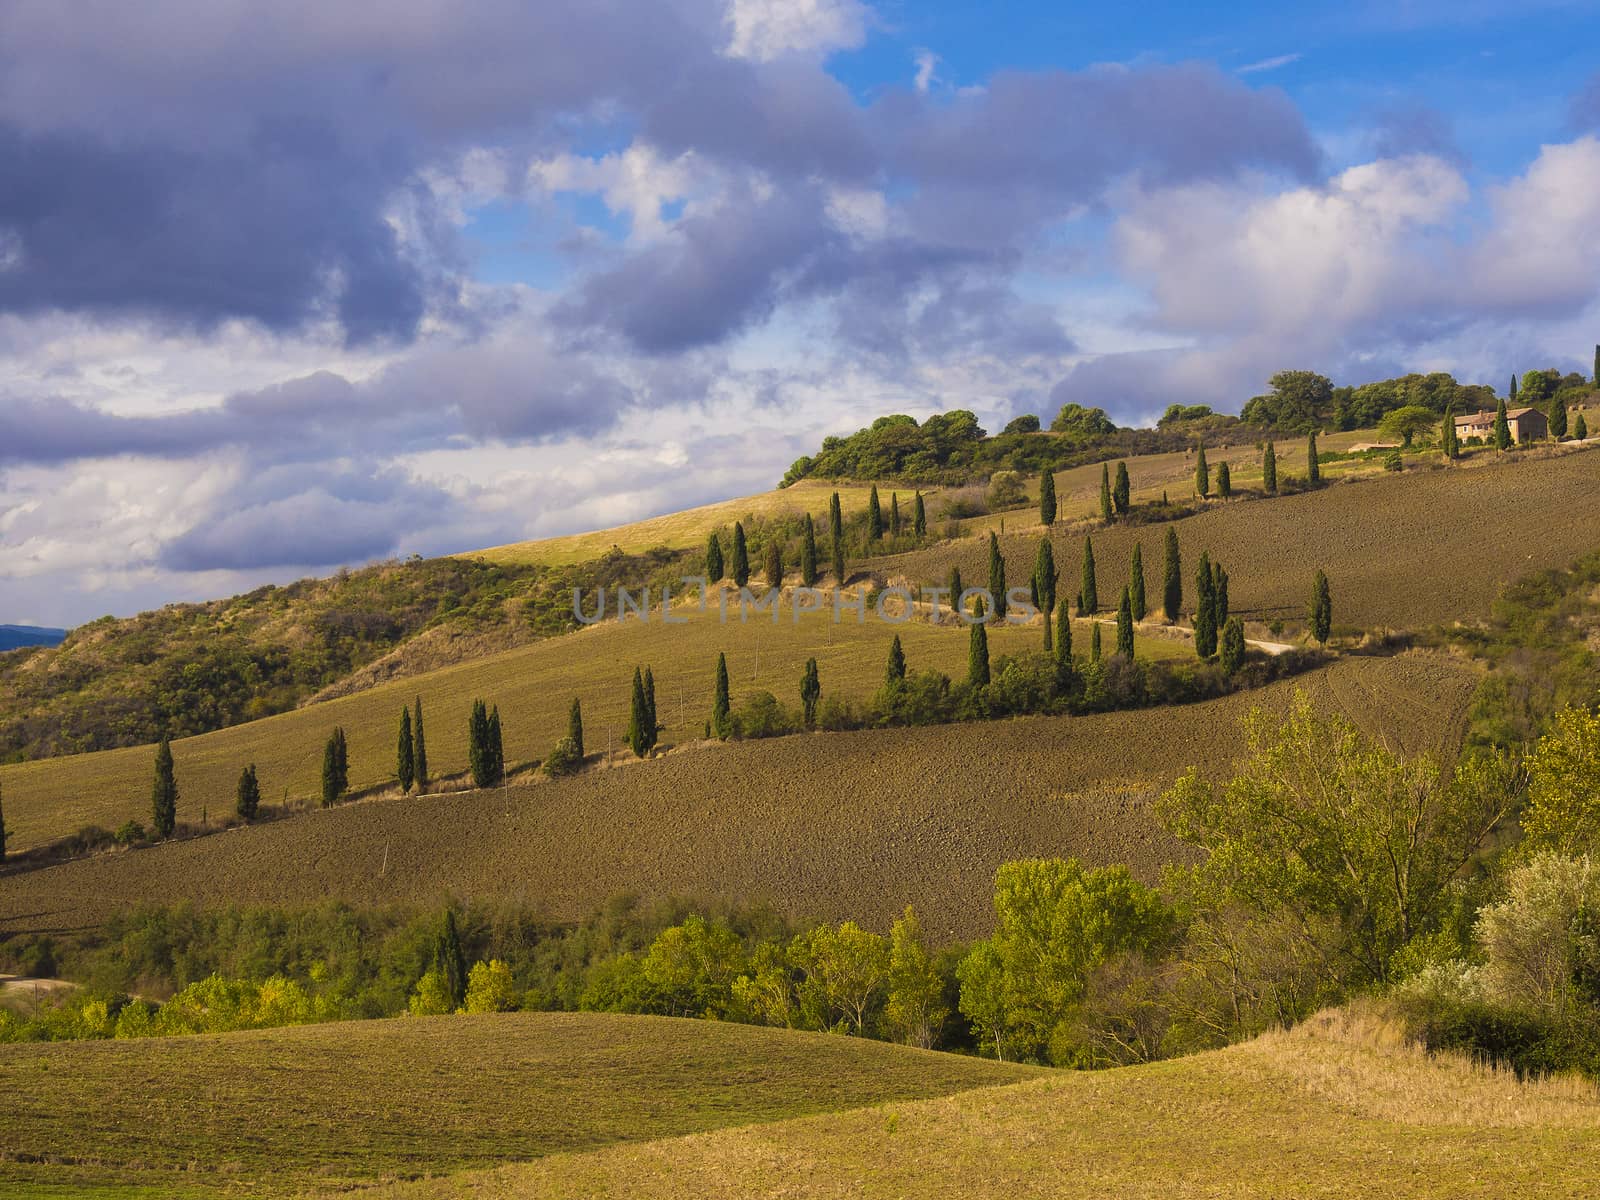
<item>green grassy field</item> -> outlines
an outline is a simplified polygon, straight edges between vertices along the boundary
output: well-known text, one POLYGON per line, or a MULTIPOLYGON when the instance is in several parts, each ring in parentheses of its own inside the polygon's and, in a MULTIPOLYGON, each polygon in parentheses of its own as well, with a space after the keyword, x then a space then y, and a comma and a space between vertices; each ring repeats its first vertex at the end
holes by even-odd
POLYGON ((1330 1012, 1297 1029, 1217 1052, 1145 1066, 1093 1073, 1060 1072, 1035 1080, 912 1103, 888 1102, 845 1112, 549 1157, 529 1164, 377 1189, 382 1200, 576 1200, 582 1198, 693 1200, 714 1195, 805 1200, 849 1196, 873 1200, 921 1195, 1000 1200, 1021 1196, 1082 1200, 1149 1198, 1271 1200, 1370 1196, 1409 1200, 1440 1198, 1589 1197, 1600 1188, 1600 1099, 1593 1084, 1566 1080, 1526 1083, 1455 1058, 1427 1058, 1380 1023, 1330 1012))
POLYGON ((993 872, 1004 861, 1033 856, 1075 856, 1093 864, 1122 862, 1153 883, 1163 865, 1188 854, 1153 821, 1149 805, 1191 764, 1222 775, 1242 750, 1239 721, 1250 707, 1285 708, 1302 687, 1322 710, 1342 713, 1407 752, 1453 750, 1477 673, 1440 655, 1413 654, 1394 658, 1349 658, 1294 680, 1200 704, 1078 717, 1042 717, 926 728, 815 734, 692 749, 562 780, 488 791, 354 803, 228 832, 0 876, 0 930, 50 931, 93 926, 137 903, 300 905, 333 896, 354 904, 439 903, 444 896, 521 901, 560 921, 582 918, 616 893, 771 904, 793 918, 853 919, 883 933, 910 902, 931 939, 948 942, 983 936, 992 928, 993 872))
MULTIPOLYGON (((323 745, 335 725, 345 728, 349 741, 351 788, 358 791, 393 781, 399 710, 419 694, 423 700, 430 766, 435 777, 465 771, 467 719, 476 696, 500 706, 509 767, 542 758, 565 731, 572 697, 583 700, 587 748, 592 754, 622 747, 634 666, 653 666, 665 743, 699 739, 712 705, 717 654, 727 653, 735 706, 754 689, 766 689, 795 709, 805 659, 816 656, 825 694, 863 700, 881 684, 890 639, 900 635, 911 670, 933 667, 960 677, 966 672, 968 637, 965 627, 914 620, 902 625, 808 612, 797 625, 786 610, 778 623, 760 616, 741 623, 735 601, 724 624, 714 608, 678 624, 630 619, 601 625, 174 744, 181 821, 199 822, 203 814, 215 822, 232 812, 237 776, 246 763, 256 762, 266 804, 318 796, 323 745)), ((149 823, 153 748, 139 747, 0 767, 11 850, 21 850, 94 823, 113 829, 129 818, 149 823)), ((990 637, 991 658, 1041 646, 1041 628, 998 627, 990 637)), ((1145 657, 1188 657, 1193 650, 1163 638, 1138 641, 1138 652, 1145 657)))
POLYGON ((228 1034, 127 1041, 0 1046, 0 1196, 244 1196, 301 1194, 312 1188, 352 1186, 886 1102, 904 1102, 1039 1075, 1033 1069, 859 1039, 699 1021, 602 1014, 519 1013, 349 1022, 228 1034))

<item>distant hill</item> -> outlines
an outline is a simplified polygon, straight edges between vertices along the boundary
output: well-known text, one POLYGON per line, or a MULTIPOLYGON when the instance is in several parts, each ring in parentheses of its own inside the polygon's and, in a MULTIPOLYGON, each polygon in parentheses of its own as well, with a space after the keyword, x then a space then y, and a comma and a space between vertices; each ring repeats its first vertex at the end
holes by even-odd
POLYGON ((61 629, 22 625, 0 625, 0 651, 4 651, 33 646, 58 646, 66 637, 68 631, 61 629))

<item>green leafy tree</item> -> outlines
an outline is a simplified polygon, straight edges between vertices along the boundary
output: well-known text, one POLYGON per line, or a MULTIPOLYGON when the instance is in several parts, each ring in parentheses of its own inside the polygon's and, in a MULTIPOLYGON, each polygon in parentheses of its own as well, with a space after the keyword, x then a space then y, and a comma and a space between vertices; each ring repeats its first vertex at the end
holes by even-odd
POLYGON ((985 687, 990 683, 990 666, 986 627, 983 622, 975 622, 970 626, 969 645, 968 682, 974 689, 985 687))
POLYGON ((155 836, 162 838, 171 837, 175 830, 178 794, 173 757, 169 740, 163 736, 157 747, 155 762, 152 801, 152 819, 155 836))
POLYGON ((413 733, 414 737, 414 776, 416 789, 420 793, 426 793, 430 780, 421 699, 417 695, 414 705, 413 733))
POLYGON ((1117 514, 1124 515, 1130 510, 1131 488, 1128 470, 1125 462, 1118 461, 1112 493, 1114 507, 1117 514))
POLYGON ((1124 587, 1117 615, 1117 653, 1131 662, 1134 657, 1134 628, 1129 589, 1124 587))
POLYGON ((906 675, 906 663, 900 638, 897 634, 893 640, 888 653, 885 676, 885 686, 893 687, 904 682, 906 675))
POLYGON ((410 709, 403 706, 398 735, 396 768, 399 785, 403 794, 409 793, 415 781, 415 749, 410 709))
POLYGON ((1007 613, 1006 580, 1005 561, 1000 551, 995 533, 991 530, 989 541, 989 574, 988 589, 992 597, 992 609, 987 615, 990 619, 1003 619, 1007 613))
POLYGON ((708 537, 705 555, 705 573, 709 583, 716 583, 724 577, 726 570, 721 545, 717 534, 714 530, 708 537))
POLYGON ((1040 515, 1041 523, 1048 528, 1055 522, 1057 515, 1057 498, 1053 472, 1047 467, 1040 475, 1040 515))
POLYGON ((1101 520, 1106 523, 1110 523, 1113 519, 1114 509, 1108 464, 1102 463, 1102 475, 1100 483, 1100 510, 1101 520))
POLYGON ((725 740, 731 734, 731 702, 728 673, 725 653, 719 653, 715 679, 714 701, 711 724, 711 731, 717 738, 725 740))
POLYGON ((839 494, 835 490, 830 497, 830 543, 832 562, 836 585, 842 587, 845 581, 846 562, 841 504, 839 494))
POLYGON ((1129 593, 1132 616, 1136 622, 1142 622, 1147 614, 1146 580, 1142 560, 1142 545, 1136 542, 1131 556, 1129 582, 1129 593))
POLYGON ((1231 471, 1228 462, 1221 462, 1217 470, 1217 488, 1219 497, 1226 499, 1232 496, 1231 471))
POLYGON ((572 701, 569 710, 569 721, 567 737, 571 740, 576 759, 580 762, 585 758, 585 746, 582 711, 580 699, 575 697, 572 701))
POLYGON ((1243 664, 1246 648, 1243 620, 1236 615, 1228 618, 1223 628, 1220 643, 1220 660, 1221 668, 1225 676, 1230 678, 1235 675, 1243 664))
POLYGON ((1312 634, 1319 643, 1326 644, 1331 633, 1332 619, 1332 605, 1328 578, 1320 568, 1315 574, 1311 601, 1309 607, 1309 623, 1312 634))
POLYGON ((800 934, 791 943, 788 957, 801 978, 796 988, 798 1005, 813 1026, 865 1037, 875 1025, 887 997, 890 975, 890 954, 886 940, 847 921, 836 929, 824 923, 800 934))
POLYGON ((1417 436, 1433 428, 1437 419, 1436 413, 1427 407, 1419 405, 1406 405, 1386 413, 1379 421, 1379 430, 1383 435, 1401 439, 1402 448, 1410 448, 1417 436))
POLYGON ((920 491, 915 492, 913 516, 913 533, 916 538, 921 539, 926 537, 927 531, 926 510, 924 497, 920 491))
POLYGON ((911 906, 907 906, 902 917, 893 924, 890 935, 888 985, 884 1017, 887 1030, 897 1041, 927 1049, 935 1047, 949 1013, 944 997, 944 977, 927 949, 918 919, 911 906))
POLYGON ((765 558, 765 573, 769 589, 781 588, 784 574, 784 569, 781 542, 774 536, 768 541, 765 558))
POLYGON ((1277 479, 1275 447, 1272 441, 1268 439, 1263 454, 1263 489, 1268 494, 1276 494, 1278 489, 1277 479))
POLYGON ((1600 716, 1584 708, 1568 708, 1557 714, 1549 731, 1541 737, 1527 763, 1528 803, 1521 823, 1531 846, 1569 856, 1600 859, 1600 716))
POLYGON ((800 567, 801 585, 807 588, 814 588, 819 578, 818 552, 813 519, 809 513, 805 516, 800 567))
POLYGON ((521 1007, 521 997, 509 965, 504 960, 493 959, 475 963, 470 970, 462 1006, 466 1013, 493 1013, 514 1011, 521 1007))
POLYGON ((1354 981, 1388 981, 1397 950, 1437 929, 1459 870, 1476 855, 1505 816, 1513 793, 1501 768, 1482 758, 1463 759, 1450 779, 1426 756, 1404 762, 1342 719, 1323 721, 1302 691, 1287 714, 1255 709, 1245 721, 1247 758, 1232 779, 1218 789, 1193 768, 1158 802, 1158 817, 1169 832, 1207 855, 1193 871, 1189 888, 1201 905, 1215 910, 1230 906, 1283 918, 1280 925, 1313 956, 1340 964, 1338 974, 1354 981))
POLYGON ((1080 600, 1080 612, 1085 615, 1091 615, 1099 610, 1096 567, 1091 537, 1086 535, 1081 573, 1080 600))
POLYGON ((1041 538, 1031 579, 1033 605, 1043 614, 1044 640, 1044 649, 1047 654, 1051 651, 1053 641, 1051 620, 1057 601, 1057 587, 1058 573, 1054 560, 1052 543, 1049 536, 1041 538))
POLYGON ((1216 654, 1218 634, 1215 603, 1214 576, 1208 553, 1203 551, 1196 574, 1196 612, 1194 618, 1194 641, 1196 652, 1202 659, 1209 659, 1216 654))
POLYGON ((1183 594, 1180 551, 1176 530, 1169 526, 1166 533, 1165 550, 1163 606, 1168 623, 1177 622, 1182 612, 1183 594))
POLYGON ((882 538, 884 531, 884 524, 877 487, 874 483, 870 489, 868 505, 868 537, 870 541, 876 541, 882 538))
POLYGON ((1195 472, 1195 492, 1202 498, 1208 498, 1210 493, 1210 475, 1204 445, 1200 444, 1198 451, 1195 472))
POLYGON ((1319 483, 1321 478, 1315 430, 1308 435, 1308 481, 1313 484, 1319 483))
POLYGON ((814 728, 816 720, 816 713, 821 694, 820 678, 817 660, 811 657, 807 662, 803 672, 800 690, 804 723, 807 728, 814 728))
POLYGON ((741 522, 736 522, 734 529, 734 540, 731 576, 736 587, 743 588, 749 583, 750 567, 746 535, 741 522))
POLYGON ((1508 419, 1506 402, 1502 399, 1498 404, 1494 428, 1494 436, 1497 450, 1504 451, 1510 448, 1512 443, 1508 419))
POLYGON ((242 771, 236 789, 236 813, 242 820, 249 822, 254 820, 259 809, 261 799, 260 788, 255 764, 251 763, 242 771))

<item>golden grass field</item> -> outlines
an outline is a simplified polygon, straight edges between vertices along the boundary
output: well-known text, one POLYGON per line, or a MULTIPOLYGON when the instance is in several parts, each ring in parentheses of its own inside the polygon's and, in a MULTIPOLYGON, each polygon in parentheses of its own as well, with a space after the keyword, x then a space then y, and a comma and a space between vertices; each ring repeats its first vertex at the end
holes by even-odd
POLYGON ((873 1200, 917 1196, 1005 1200, 1020 1196, 1074 1200, 1300 1200, 1375 1197, 1404 1200, 1590 1197, 1600 1190, 1600 1094, 1593 1083, 1562 1079, 1525 1083, 1452 1056, 1430 1057, 1403 1042, 1394 1028, 1374 1015, 1324 1012, 1296 1029, 1219 1051, 1150 1065, 1093 1073, 1055 1072, 1038 1079, 915 1102, 884 1102, 849 1111, 549 1156, 536 1162, 378 1188, 380 1200, 624 1200, 691 1200, 719 1196, 806 1200, 847 1196, 873 1200))
MULTIPOLYGON (((769 690, 790 708, 799 708, 799 679, 807 657, 817 657, 824 693, 862 700, 881 684, 890 640, 899 634, 911 669, 937 668, 960 678, 966 671, 968 636, 965 627, 914 620, 896 626, 871 618, 858 623, 848 609, 836 625, 830 613, 806 613, 796 625, 787 609, 779 622, 755 616, 741 623, 735 600, 724 624, 714 607, 679 624, 662 624, 658 609, 649 621, 615 621, 282 714, 174 743, 181 821, 219 820, 232 812, 238 772, 256 762, 265 803, 319 797, 323 744, 335 725, 344 727, 349 741, 351 789, 358 791, 394 781, 399 710, 421 695, 431 772, 438 777, 466 770, 467 720, 475 697, 500 706, 508 767, 542 758, 565 732, 570 700, 582 698, 587 750, 594 753, 622 747, 634 666, 653 666, 665 743, 699 739, 712 705, 717 654, 727 653, 734 705, 757 688, 769 690)), ((130 818, 149 824, 153 747, 136 747, 0 767, 10 850, 18 851, 94 823, 113 829, 130 818)), ((991 659, 1043 645, 1038 624, 995 628, 990 637, 991 659)), ((1147 657, 1186 657, 1193 652, 1180 642, 1140 638, 1137 653, 1147 657)), ((1087 646, 1088 625, 1078 634, 1087 646)))
POLYGON ((0 1196, 191 1197, 293 1195, 489 1165, 885 1102, 906 1102, 1043 1074, 1036 1069, 858 1039, 710 1022, 606 1014, 516 1013, 365 1021, 159 1039, 0 1046, 0 1196))
POLYGON ((333 896, 354 904, 435 903, 446 897, 521 901, 558 920, 576 920, 619 892, 707 901, 767 902, 794 918, 852 919, 882 932, 911 903, 931 938, 943 943, 983 936, 991 929, 994 870, 1005 861, 1032 856, 1074 856, 1091 863, 1123 862, 1148 882, 1189 851, 1167 837, 1149 813, 1153 800, 1192 764, 1222 777, 1242 751, 1240 719, 1254 705, 1283 710, 1302 687, 1322 711, 1342 713, 1407 752, 1451 752, 1458 741, 1476 671, 1439 655, 1412 653, 1392 658, 1347 658, 1296 679, 1207 703, 1078 717, 1042 717, 926 728, 815 734, 696 748, 568 778, 487 791, 358 802, 204 837, 96 856, 0 877, 0 930, 58 931, 96 925, 136 903, 301 905, 333 896))

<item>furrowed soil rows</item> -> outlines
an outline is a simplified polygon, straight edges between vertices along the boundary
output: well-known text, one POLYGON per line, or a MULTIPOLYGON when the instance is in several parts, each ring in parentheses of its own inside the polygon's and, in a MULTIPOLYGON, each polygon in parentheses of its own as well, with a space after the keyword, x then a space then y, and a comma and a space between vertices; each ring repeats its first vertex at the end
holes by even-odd
POLYGON ((771 902, 793 917, 850 918, 884 930, 907 903, 915 904, 930 935, 944 942, 980 936, 990 927, 993 871, 1007 859, 1068 854, 1092 863, 1125 862, 1145 880, 1186 852, 1157 829, 1149 810, 1154 798, 1191 764, 1222 777, 1241 751, 1240 717, 1254 705, 1283 709, 1301 685, 1329 710, 1353 697, 1353 719, 1371 721, 1370 688, 1381 686, 1412 700, 1384 719, 1404 745, 1449 753, 1461 730, 1440 728, 1429 707, 1458 710, 1476 682, 1475 671, 1426 654, 1392 658, 1347 658, 1305 678, 1203 704, 1114 714, 804 736, 688 749, 653 761, 588 772, 572 779, 481 792, 355 803, 246 829, 68 863, 0 879, 0 929, 58 930, 96 924, 130 904, 163 902, 304 904, 332 896, 359 903, 498 897, 526 901, 559 920, 582 917, 615 893, 771 902))

